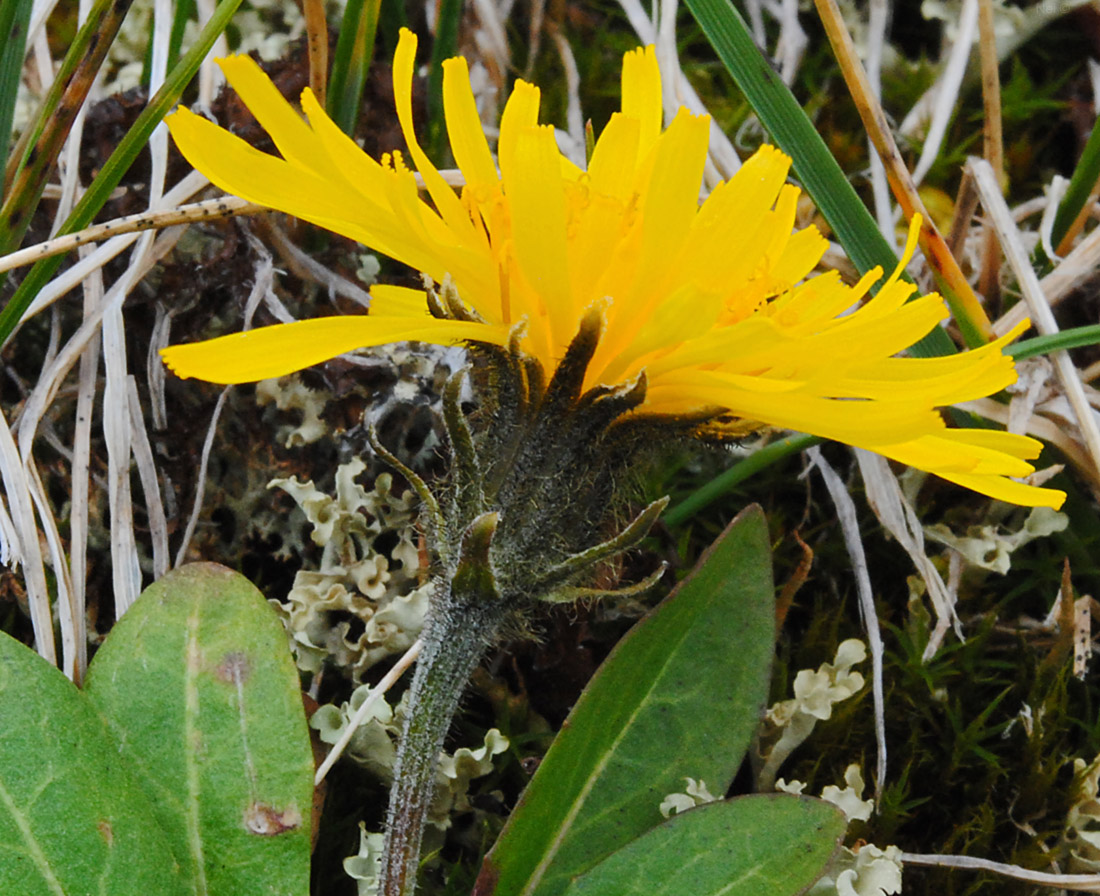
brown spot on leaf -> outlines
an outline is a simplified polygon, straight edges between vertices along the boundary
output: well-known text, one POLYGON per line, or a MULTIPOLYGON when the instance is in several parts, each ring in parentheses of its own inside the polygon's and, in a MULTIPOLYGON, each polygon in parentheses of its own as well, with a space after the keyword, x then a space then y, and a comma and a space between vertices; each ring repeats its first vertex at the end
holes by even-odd
POLYGON ((215 671, 216 677, 227 684, 241 683, 247 679, 250 673, 250 664, 246 654, 237 650, 227 653, 215 671))
POLYGON ((301 813, 295 805, 291 805, 281 812, 269 805, 258 801, 253 801, 246 809, 244 815, 244 827, 251 833, 263 836, 274 836, 298 828, 302 822, 301 813))
POLYGON ((496 892, 496 888, 499 877, 499 871, 488 856, 483 861, 480 872, 476 881, 472 892, 472 896, 491 896, 496 892))
POLYGON ((105 819, 100 819, 97 823, 97 830, 105 842, 108 847, 113 846, 114 837, 113 832, 113 827, 109 820, 105 819))

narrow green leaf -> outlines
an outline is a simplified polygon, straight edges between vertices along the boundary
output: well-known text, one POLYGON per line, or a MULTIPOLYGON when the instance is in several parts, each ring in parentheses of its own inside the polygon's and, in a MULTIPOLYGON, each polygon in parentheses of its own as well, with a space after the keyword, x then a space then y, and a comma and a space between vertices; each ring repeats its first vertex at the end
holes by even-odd
POLYGON ((1015 362, 1039 355, 1049 354, 1055 351, 1100 344, 1100 325, 1087 325, 1082 327, 1071 328, 1049 335, 1044 335, 1021 341, 1007 348, 1005 353, 1012 356, 1015 362))
POLYGON ((456 55, 459 25, 465 4, 462 0, 440 0, 438 7, 438 17, 428 77, 428 144, 436 161, 442 165, 449 150, 444 117, 443 98, 443 62, 456 55))
POLYGON ((392 59, 395 54, 401 28, 408 27, 408 19, 404 3, 399 0, 387 0, 381 4, 379 12, 379 30, 381 37, 383 58, 392 59))
POLYGON ((1100 117, 1094 125, 1078 163, 1074 170, 1065 193, 1056 213, 1051 232, 1051 243, 1056 249, 1088 200, 1100 177, 1100 117))
POLYGON ((766 794, 708 804, 676 816, 628 844, 576 880, 565 891, 566 896, 758 896, 798 896, 821 877, 846 830, 845 816, 834 806, 821 800, 784 794, 766 794))
POLYGON ((354 132, 362 101, 363 92, 372 58, 379 15, 380 0, 348 0, 342 20, 334 53, 327 97, 328 113, 343 131, 349 135, 354 132))
MULTIPOLYGON (((222 0, 200 34, 194 45, 168 74, 166 80, 108 159, 59 230, 59 236, 85 228, 93 219, 147 143, 154 129, 177 102, 183 90, 193 77, 208 52, 243 0, 222 0)), ((4 344, 35 297, 60 266, 65 256, 59 255, 38 261, 30 270, 0 314, 0 347, 4 344)))
POLYGON ((43 101, 36 120, 27 132, 27 142, 19 144, 23 152, 13 154, 13 164, 5 173, 5 181, 10 183, 0 210, 0 255, 18 248, 38 205, 48 178, 64 143, 133 0, 100 0, 92 8, 69 48, 50 89, 43 101))
POLYGON ((701 780, 715 793, 724 793, 741 762, 766 697, 774 639, 774 608, 767 529, 762 511, 754 506, 741 513, 700 560, 696 570, 618 645, 590 683, 547 754, 483 867, 475 892, 480 896, 559 896, 572 878, 663 821, 658 806, 666 795, 684 790, 686 776, 701 780))
POLYGON ((0 892, 30 896, 94 893, 104 896, 132 896, 139 893, 181 896, 187 892, 178 879, 178 868, 164 833, 155 820, 152 806, 126 763, 119 761, 117 747, 99 715, 76 687, 48 662, 6 634, 0 633, 0 892))
POLYGON ((14 111, 22 69, 32 4, 32 0, 7 0, 0 4, 0 34, 3 38, 0 48, 0 172, 5 169, 12 133, 14 111))
POLYGON ((176 65, 178 61, 186 28, 189 21, 195 14, 195 0, 176 0, 174 5, 167 60, 167 66, 169 70, 176 65))
POLYGON ((662 518, 666 524, 673 527, 680 525, 707 506, 726 495, 739 484, 774 463, 792 454, 799 453, 824 441, 821 437, 799 433, 795 433, 779 439, 754 452, 715 477, 665 513, 662 518))
MULTIPOLYGON (((756 46, 741 16, 727 0, 685 0, 688 6, 722 61, 778 147, 791 156, 795 173, 826 219, 856 267, 863 273, 878 265, 888 274, 898 265, 898 259, 882 236, 870 214, 850 184, 810 120, 770 63, 756 46)), ((948 336, 938 326, 909 349, 912 354, 923 357, 953 354, 956 350, 948 336)))
POLYGON ((181 868, 180 877, 196 895, 225 896, 256 893, 301 896, 308 892, 313 763, 298 679, 282 627, 261 594, 241 576, 217 564, 193 564, 174 571, 147 589, 116 625, 90 665, 86 691, 114 731, 122 756, 132 763, 181 868))

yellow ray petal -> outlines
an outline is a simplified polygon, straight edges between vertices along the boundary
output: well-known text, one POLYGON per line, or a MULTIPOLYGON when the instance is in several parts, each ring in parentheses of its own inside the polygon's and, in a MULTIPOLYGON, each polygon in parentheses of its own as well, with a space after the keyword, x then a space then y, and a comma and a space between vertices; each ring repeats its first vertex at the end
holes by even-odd
POLYGON ((506 345, 508 333, 504 328, 472 323, 422 318, 379 318, 358 315, 342 317, 325 317, 257 329, 200 342, 169 347, 161 351, 162 360, 181 378, 193 377, 214 383, 231 384, 245 383, 281 376, 317 364, 358 348, 412 340, 445 345, 471 340, 506 345))
POLYGON ((474 235, 473 225, 453 188, 448 185, 418 143, 412 119, 412 89, 417 41, 417 36, 407 29, 402 27, 393 65, 393 84, 396 109, 401 129, 414 163, 424 180, 425 185, 444 221, 464 239, 472 239, 474 235))
POLYGON ((246 55, 234 55, 217 61, 228 81, 263 128, 271 137, 280 153, 287 160, 309 168, 315 152, 315 142, 309 128, 254 60, 246 55))
POLYGON ((558 163, 559 153, 551 126, 531 127, 518 135, 507 167, 502 160, 503 183, 512 220, 512 237, 516 261, 539 304, 522 308, 516 302, 523 294, 513 293, 513 313, 530 315, 533 323, 544 313, 550 326, 551 345, 565 346, 575 334, 579 319, 579 310, 574 307, 570 285, 566 244, 566 211, 564 187, 558 163))
POLYGON ((1061 509, 1067 494, 1060 490, 1033 486, 1000 476, 986 476, 971 474, 961 474, 941 473, 934 469, 928 471, 956 484, 975 492, 1003 501, 1021 506, 1046 507, 1056 510, 1061 509))
POLYGON ((372 318, 391 317, 415 317, 419 315, 430 316, 424 289, 420 289, 384 284, 376 284, 370 287, 371 304, 370 313, 372 318))
POLYGON ((537 125, 540 100, 540 92, 538 88, 522 80, 517 80, 503 112, 500 127, 500 133, 497 146, 498 161, 502 172, 511 164, 517 140, 520 134, 537 125))
MULTIPOLYGON (((648 46, 624 54, 621 79, 622 99, 621 107, 623 114, 637 120, 641 126, 639 148, 641 153, 646 153, 660 133, 662 121, 662 96, 661 77, 654 46, 648 46)), ((629 165, 635 160, 623 159, 629 165)))
POLYGON ((217 186, 248 201, 281 209, 308 219, 336 220, 343 212, 341 204, 332 197, 328 182, 310 171, 255 149, 241 139, 186 109, 180 108, 164 119, 180 151, 193 166, 200 170, 217 186))
POLYGON ((485 137, 470 84, 467 62, 463 57, 457 57, 443 62, 443 96, 447 131, 452 151, 456 162, 463 173, 479 204, 488 201, 491 195, 499 193, 499 176, 485 137))

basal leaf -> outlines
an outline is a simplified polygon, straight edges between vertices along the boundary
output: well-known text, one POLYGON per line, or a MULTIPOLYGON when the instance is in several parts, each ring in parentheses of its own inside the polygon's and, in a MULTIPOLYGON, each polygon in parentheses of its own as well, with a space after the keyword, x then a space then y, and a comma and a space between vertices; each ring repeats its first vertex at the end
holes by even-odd
POLYGON ((759 896, 797 896, 820 878, 845 832, 847 820, 835 806, 821 800, 784 794, 765 794, 707 804, 674 817, 635 840, 575 880, 565 891, 565 896, 759 896))
POLYGON ((95 893, 101 896, 131 896, 138 893, 180 896, 187 892, 178 879, 178 869, 166 836, 155 821, 152 805, 125 763, 119 762, 117 747, 95 709, 60 671, 8 635, 0 633, 0 892, 22 896, 58 896, 62 894, 95 893))
POLYGON ((195 564, 177 569, 147 589, 118 623, 90 665, 86 691, 111 724, 123 756, 132 763, 175 852, 190 892, 220 896, 246 894, 304 894, 308 893, 310 840, 309 831, 313 764, 298 681, 282 627, 260 593, 240 575, 215 564, 195 564))
POLYGON ((483 868, 475 892, 481 896, 557 896, 565 891, 571 879, 663 821, 658 806, 667 794, 684 790, 686 776, 703 780, 713 793, 724 793, 740 764, 766 695, 774 640, 774 609, 767 530, 762 512, 757 506, 742 512, 703 557, 695 571, 615 649, 590 683, 539 768, 483 868))

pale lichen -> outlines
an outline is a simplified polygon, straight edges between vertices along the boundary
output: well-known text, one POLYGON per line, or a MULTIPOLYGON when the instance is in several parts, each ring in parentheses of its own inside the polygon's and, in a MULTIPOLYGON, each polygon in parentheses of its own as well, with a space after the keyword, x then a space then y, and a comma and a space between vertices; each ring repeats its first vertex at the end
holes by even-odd
POLYGON ((357 855, 343 859, 343 867, 346 874, 357 882, 357 896, 376 896, 378 889, 378 883, 384 839, 384 835, 380 833, 369 833, 366 829, 365 824, 360 822, 360 842, 357 855))
MULTIPOLYGON (((822 799, 835 805, 843 811, 849 822, 856 820, 865 821, 869 819, 874 809, 874 801, 862 799, 862 795, 865 785, 860 767, 853 763, 848 766, 845 772, 845 787, 841 788, 835 785, 827 785, 821 792, 822 799)), ((805 783, 798 781, 788 782, 780 778, 775 784, 775 791, 801 795, 805 792, 805 783)))
POLYGON ((802 670, 796 675, 793 686, 794 698, 776 704, 767 710, 758 739, 758 756, 764 761, 757 778, 760 790, 771 790, 778 770, 787 758, 812 732, 818 721, 829 719, 836 704, 856 694, 864 687, 864 677, 851 669, 854 665, 865 660, 867 655, 865 644, 857 639, 849 639, 839 644, 833 663, 824 663, 816 670, 802 670))
POLYGON ((1012 553, 1031 541, 1062 531, 1068 526, 1069 520, 1067 514, 1046 508, 1034 508, 1017 531, 1006 531, 1000 525, 983 525, 970 527, 964 535, 957 535, 942 523, 924 527, 927 537, 955 550, 972 566, 998 573, 1003 575, 1010 570, 1012 553))
POLYGON ((1100 872, 1100 756, 1088 763, 1078 757, 1073 763, 1075 776, 1075 801, 1068 811, 1063 836, 1063 844, 1069 855, 1068 872, 1076 874, 1100 872))
POLYGON ((901 850, 894 844, 881 849, 873 844, 862 844, 855 850, 842 847, 831 863, 825 875, 807 892, 807 896, 888 896, 902 893, 902 873, 901 850))
POLYGON ((316 570, 300 570, 285 601, 274 603, 287 628, 296 660, 301 670, 316 674, 327 661, 358 682, 366 670, 386 657, 404 652, 414 643, 423 625, 431 586, 421 579, 415 501, 410 491, 399 497, 392 490, 392 476, 382 473, 369 492, 356 479, 367 467, 358 457, 337 468, 334 497, 294 478, 273 480, 269 486, 283 490, 294 499, 312 527, 310 539, 323 550, 316 570), (384 551, 377 543, 383 536, 386 543, 384 551))
MULTIPOLYGON (((493 758, 509 749, 509 740, 493 727, 485 735, 481 745, 474 748, 461 747, 453 752, 441 755, 436 777, 436 792, 429 812, 428 823, 443 831, 450 826, 453 815, 470 811, 468 792, 471 781, 489 774, 493 768, 493 758)), ((394 708, 382 698, 376 701, 365 720, 356 729, 345 751, 347 755, 385 783, 391 783, 396 750, 395 745, 404 718, 406 705, 403 699, 394 708)), ((320 707, 312 716, 309 723, 324 743, 334 744, 342 736, 351 718, 357 711, 371 690, 370 686, 362 685, 353 692, 350 700, 339 705, 327 704, 320 707)))
POLYGON ((320 417, 329 398, 326 393, 306 387, 297 375, 261 381, 256 386, 256 399, 259 404, 273 404, 281 411, 301 411, 302 419, 298 425, 283 427, 276 437, 287 448, 300 447, 317 441, 329 431, 320 417))
MULTIPOLYGON (((900 848, 892 845, 880 848, 872 844, 861 844, 853 849, 842 847, 832 860, 822 878, 807 892, 809 896, 892 896, 902 891, 902 868, 900 848)), ((830 784, 821 791, 821 798, 836 805, 845 815, 849 822, 869 820, 874 808, 873 801, 861 798, 865 785, 860 767, 856 764, 850 764, 845 771, 845 788, 830 784)), ((796 781, 786 782, 781 779, 774 785, 777 791, 803 795, 806 786, 804 782, 796 781)))
POLYGON ((705 781, 685 777, 686 786, 684 792, 671 793, 664 798, 660 804, 659 808, 663 817, 668 818, 674 815, 719 799, 709 791, 705 781))

